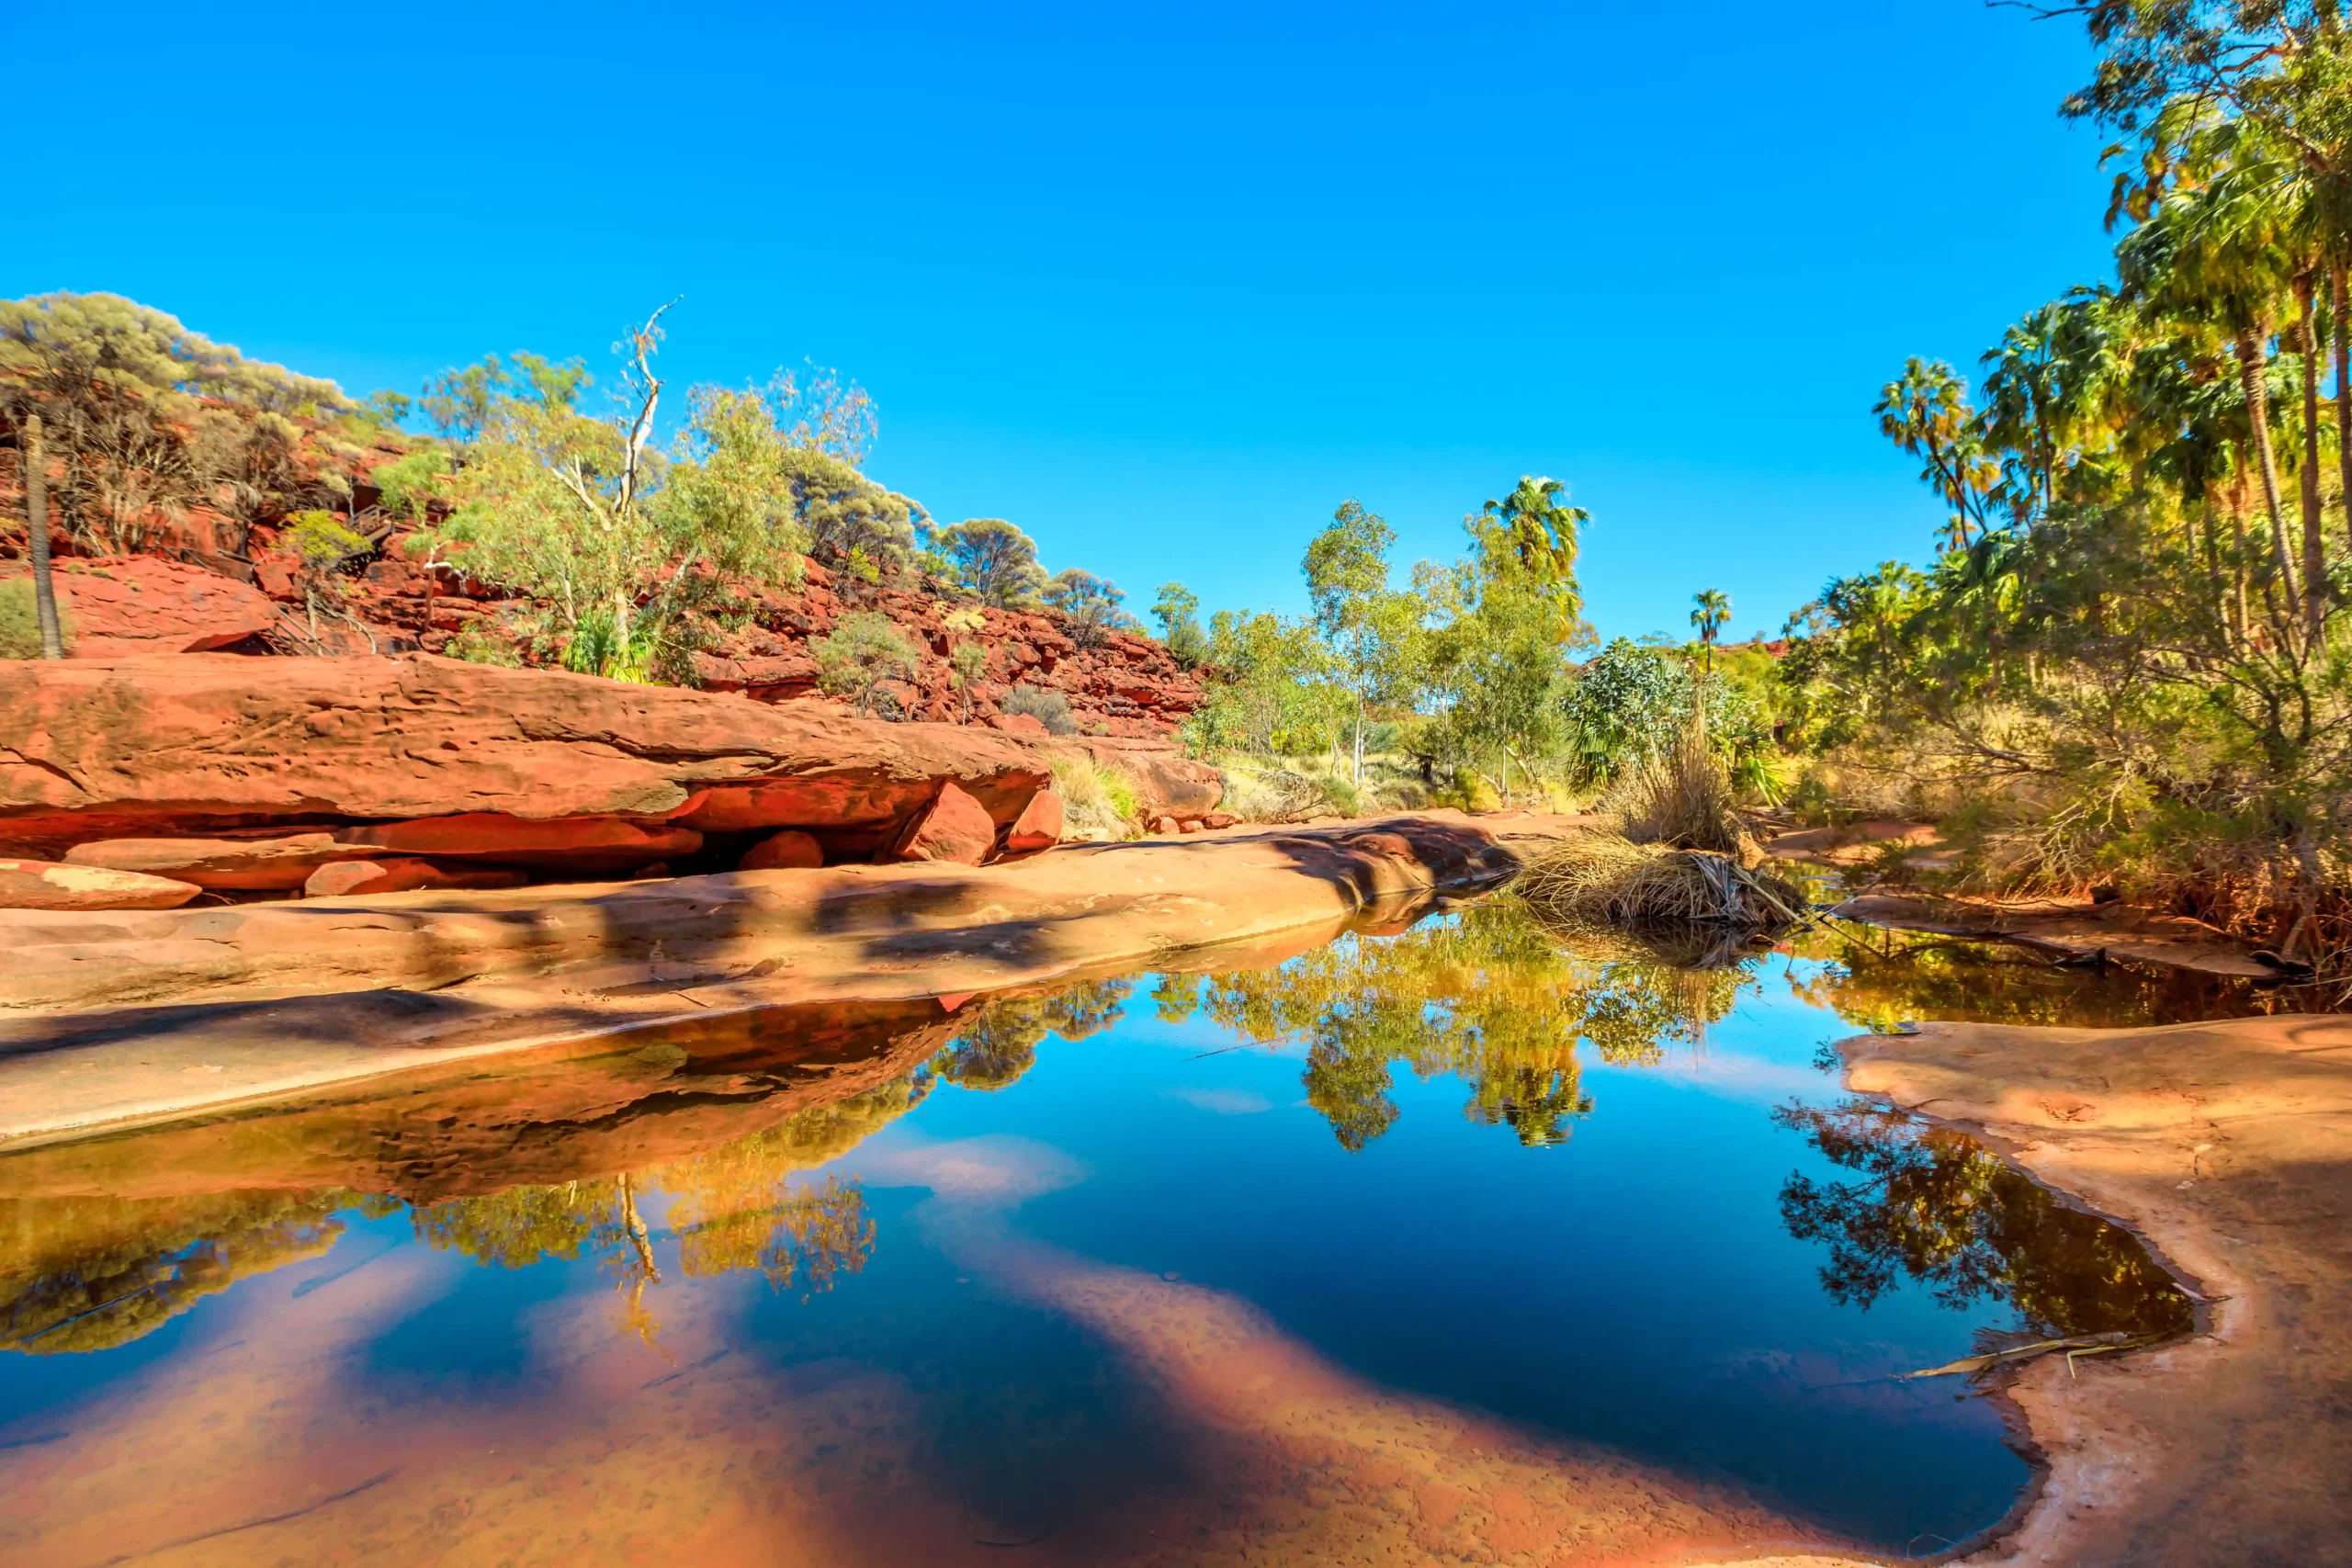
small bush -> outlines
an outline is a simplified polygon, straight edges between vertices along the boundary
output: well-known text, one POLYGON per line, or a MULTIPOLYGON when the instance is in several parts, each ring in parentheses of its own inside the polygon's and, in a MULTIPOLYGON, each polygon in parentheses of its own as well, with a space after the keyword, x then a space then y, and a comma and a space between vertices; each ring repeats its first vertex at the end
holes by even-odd
MULTIPOLYGON (((30 576, 0 581, 0 659, 39 659, 41 653, 34 584, 30 576)), ((69 607, 61 595, 58 606, 61 637, 69 650, 74 639, 74 623, 69 607)))
POLYGON ((910 674, 918 665, 915 650, 886 615, 862 610, 842 616, 830 635, 817 644, 815 650, 821 685, 827 692, 854 696, 861 714, 872 714, 881 682, 910 674))
POLYGON ((1005 714, 1035 717, 1054 736, 1070 736, 1079 733, 1079 727, 1070 710, 1067 697, 1058 691, 1023 684, 1013 686, 1001 706, 1005 714))

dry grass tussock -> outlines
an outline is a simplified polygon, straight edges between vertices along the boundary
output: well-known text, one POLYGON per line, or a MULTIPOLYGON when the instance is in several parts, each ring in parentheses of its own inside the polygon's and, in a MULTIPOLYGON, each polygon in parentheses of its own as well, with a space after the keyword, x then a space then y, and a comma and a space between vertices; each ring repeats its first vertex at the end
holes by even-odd
POLYGON ((1544 851, 1525 864, 1511 886, 1513 893, 1544 921, 1563 926, 1642 928, 1707 925, 1776 932, 1800 921, 1809 902, 1794 885, 1722 852, 1637 843, 1606 831, 1577 834, 1544 851))
POLYGON ((1703 715, 1696 716, 1675 743, 1628 766, 1599 802, 1602 812, 1630 843, 1712 852, 1747 863, 1755 860, 1755 846, 1747 835, 1729 773, 1708 741, 1703 715))
POLYGON ((1063 803, 1066 829, 1107 830, 1124 839, 1136 831, 1140 816, 1139 797, 1134 781, 1120 769, 1103 764, 1081 753, 1056 752, 1050 760, 1055 789, 1063 803))

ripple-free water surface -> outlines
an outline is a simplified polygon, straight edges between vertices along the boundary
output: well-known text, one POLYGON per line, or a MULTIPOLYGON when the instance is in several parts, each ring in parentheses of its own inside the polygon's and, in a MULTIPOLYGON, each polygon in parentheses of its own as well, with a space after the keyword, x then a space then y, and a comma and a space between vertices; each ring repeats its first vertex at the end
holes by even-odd
POLYGON ((1890 1380, 1973 1353, 1989 1335, 2179 1332, 2189 1306, 2128 1235, 2064 1206, 1965 1139, 1840 1095, 1821 1049, 1860 1020, 1991 1012, 2039 1021, 2138 1021, 2143 1010, 2252 1010, 2154 995, 2146 977, 2052 976, 1976 950, 1758 957, 1715 973, 1680 972, 1626 949, 1580 950, 1489 904, 1387 936, 1353 935, 1272 968, 1091 981, 1036 995, 730 1020, 632 1040, 629 1049, 17 1156, 0 1162, 0 1560, 75 1568, 153 1551, 171 1562, 736 1562, 1611 1561, 1806 1539, 1923 1554, 1995 1522, 2028 1480, 1996 1409, 1960 1379, 1890 1380))

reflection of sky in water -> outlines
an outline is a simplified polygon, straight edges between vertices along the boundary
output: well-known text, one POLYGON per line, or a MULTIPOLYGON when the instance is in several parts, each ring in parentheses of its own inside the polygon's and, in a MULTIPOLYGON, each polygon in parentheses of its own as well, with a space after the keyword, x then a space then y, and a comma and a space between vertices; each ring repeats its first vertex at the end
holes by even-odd
MULTIPOLYGON (((518 1467, 512 1497, 481 1482, 481 1517, 530 1538, 568 1517, 546 1500, 548 1473, 605 1475, 617 1444, 699 1455, 664 1483, 660 1546, 628 1560, 724 1562, 748 1525, 729 1526, 763 1466, 810 1561, 930 1561, 955 1541, 1107 1562, 1139 1549, 1149 1521, 1232 1516, 1243 1540, 1318 1528, 1281 1513, 1303 1467, 1329 1466, 1424 1554, 1510 1546, 1513 1528, 1557 1537, 1560 1518, 1634 1519, 1639 1487, 1724 1480, 1786 1520, 1894 1549, 1956 1538, 1999 1517, 2027 1476, 1993 1409, 1956 1383, 1872 1381, 1970 1353, 1973 1330, 2016 1325, 1997 1301, 1954 1311, 1902 1284, 1862 1311, 1824 1294, 1822 1247, 1790 1236, 1779 1196, 1792 1170, 1826 1182, 1841 1174, 1768 1109, 1837 1096, 1815 1055, 1848 1028, 1791 991, 1818 963, 1766 957, 1728 1013, 1649 1065, 1610 1066, 1583 1050, 1581 1087, 1593 1106, 1548 1147, 1468 1118, 1459 1078, 1391 1072, 1395 1122, 1351 1154, 1303 1096, 1300 1044, 1249 1044, 1202 1017, 1160 1021, 1142 981, 1118 1022, 1073 1042, 1050 1036, 993 1091, 939 1085, 911 1111, 793 1184, 855 1177, 875 1231, 868 1258, 816 1292, 682 1268, 677 1200, 650 1177, 636 1208, 658 1280, 628 1279, 630 1250, 496 1269, 419 1245, 408 1213, 357 1214, 328 1255, 236 1282, 136 1341, 93 1353, 6 1358, 0 1495, 54 1515, 109 1507, 101 1480, 61 1480, 99 1444, 140 1443, 142 1420, 180 1426, 222 1397, 253 1447, 151 1460, 138 1495, 212 1489, 137 1538, 175 1541, 267 1513, 259 1493, 339 1497, 336 1517, 390 1562, 424 1550, 439 1470, 518 1467), (852 1498, 918 1495, 886 1520, 852 1498), (1551 1474, 1603 1476, 1548 1504, 1551 1474), (1480 1445, 1523 1455, 1462 1472, 1480 1445), (1627 1455, 1623 1475, 1594 1461, 1589 1442, 1627 1455)), ((83 1561, 62 1524, 47 1561, 83 1561)))

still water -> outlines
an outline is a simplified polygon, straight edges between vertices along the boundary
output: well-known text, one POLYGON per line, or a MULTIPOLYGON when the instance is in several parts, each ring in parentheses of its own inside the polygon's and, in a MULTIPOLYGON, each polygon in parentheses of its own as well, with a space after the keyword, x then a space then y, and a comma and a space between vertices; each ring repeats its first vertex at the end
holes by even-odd
POLYGON ((644 1034, 605 1055, 560 1057, 0 1159, 0 1563, 688 1563, 1656 1562, 1806 1541, 1926 1555, 1998 1520, 2029 1478, 1996 1405, 1963 1379, 1894 1380, 2021 1337, 2187 1331, 2190 1304, 2127 1234, 2064 1206, 1966 1139, 1840 1094, 1826 1043, 1907 1017, 2115 1024, 2258 1010, 2250 996, 2134 972, 2061 973, 1992 949, 1835 938, 1694 973, 1644 949, 1548 934, 1501 903, 1250 966, 1090 980, 1052 992, 767 1014, 644 1034))

